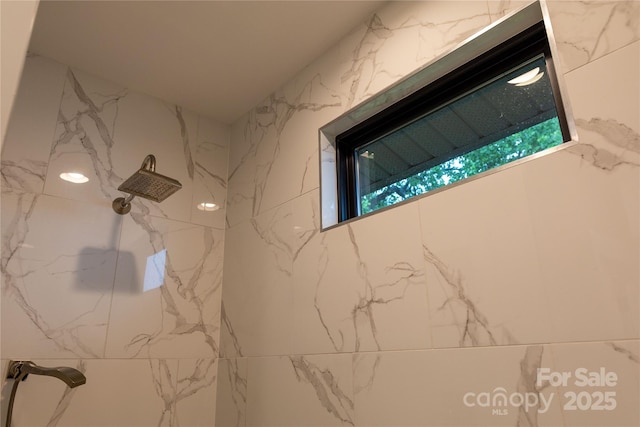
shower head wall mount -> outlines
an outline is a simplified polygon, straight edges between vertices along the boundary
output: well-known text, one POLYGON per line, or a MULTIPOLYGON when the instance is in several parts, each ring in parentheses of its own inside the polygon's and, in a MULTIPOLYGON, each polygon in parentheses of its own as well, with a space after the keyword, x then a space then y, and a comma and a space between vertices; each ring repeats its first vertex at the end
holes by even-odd
POLYGON ((155 156, 150 154, 146 156, 141 166, 141 168, 119 186, 117 190, 130 194, 126 198, 122 197, 117 198, 113 201, 112 206, 115 212, 121 215, 127 214, 131 209, 131 202, 135 196, 142 197, 157 202, 161 202, 177 191, 182 188, 181 183, 175 179, 159 174, 155 172, 156 161, 155 156))

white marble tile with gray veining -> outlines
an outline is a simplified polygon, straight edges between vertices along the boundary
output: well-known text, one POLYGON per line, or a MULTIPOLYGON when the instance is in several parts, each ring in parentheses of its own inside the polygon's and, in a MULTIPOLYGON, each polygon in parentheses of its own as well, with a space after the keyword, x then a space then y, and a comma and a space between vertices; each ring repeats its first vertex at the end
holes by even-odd
POLYGON ((192 152, 196 147, 198 117, 178 106, 166 104, 154 98, 133 92, 106 81, 87 75, 79 70, 69 69, 58 116, 58 122, 45 183, 45 192, 52 195, 99 203, 124 195, 116 189, 122 182, 140 168, 146 156, 152 153, 156 158, 156 172, 178 180, 182 185, 182 189, 160 204, 138 197, 133 200, 133 211, 148 213, 152 215, 188 221, 191 217, 195 165, 192 152), (59 179, 60 172, 80 172, 89 178, 88 182, 70 190, 69 184, 59 179))
POLYGON ((364 28, 356 31, 342 42, 342 50, 351 52, 346 62, 346 67, 341 66, 341 91, 346 92, 346 98, 343 103, 346 110, 368 98, 457 45, 490 23, 487 5, 483 2, 470 1, 466 2, 428 2, 397 4, 391 4, 380 9, 366 24, 364 28))
POLYGON ((115 269, 117 251, 116 244, 121 223, 103 207, 4 189, 2 196, 2 328, 4 357, 80 357, 95 358, 104 356, 104 344, 115 269))
POLYGON ((226 126, 222 126, 199 116, 198 123, 198 136, 195 150, 194 173, 193 203, 191 217, 191 222, 221 229, 225 229, 225 222, 227 199, 227 168, 229 148, 229 132, 226 126))
POLYGON ((558 388, 557 399, 563 404, 563 417, 567 426, 602 425, 630 426, 640 424, 640 418, 637 403, 640 398, 640 343, 637 339, 636 340, 617 341, 564 344, 552 344, 545 346, 553 355, 554 362, 553 371, 564 375, 565 379, 558 388))
POLYGON ((549 353, 541 346, 511 346, 498 348, 478 348, 463 350, 428 350, 405 352, 374 352, 354 355, 355 426, 471 426, 475 425, 510 426, 530 426, 563 425, 561 406, 554 395, 558 392, 547 384, 537 385, 537 368, 550 366, 552 360, 549 353))
POLYGON ((526 6, 531 3, 531 1, 523 0, 487 0, 487 4, 491 17, 492 23, 526 6))
POLYGON ((265 131, 258 123, 256 116, 255 108, 232 126, 228 169, 227 216, 226 221, 230 227, 252 217, 255 211, 253 202, 255 188, 256 156, 258 145, 264 137, 265 131))
MULTIPOLYGON (((60 399, 57 404, 55 409, 46 425, 49 427, 54 427, 58 426, 72 400, 74 395, 78 390, 77 388, 71 388, 67 387, 64 390, 60 399)), ((82 373, 86 375, 86 362, 82 360, 79 360, 74 367, 76 369, 82 373)))
POLYGON ((223 231, 211 228, 166 220, 132 212, 125 220, 121 242, 107 344, 107 354, 114 357, 217 357, 219 342, 220 308, 223 253, 223 231))
POLYGON ((478 2, 468 2, 463 9, 441 2, 422 6, 411 4, 411 8, 427 7, 434 9, 434 15, 443 15, 439 22, 424 22, 417 18, 399 19, 397 11, 382 12, 349 36, 315 65, 319 71, 311 73, 306 70, 290 83, 277 91, 235 125, 230 163, 228 217, 233 225, 294 198, 317 186, 317 129, 359 102, 406 75, 407 67, 413 70, 442 51, 467 37, 489 22, 486 5, 478 2), (465 10, 465 18, 460 19, 459 10, 465 10))
POLYGON ((294 86, 276 92, 246 116, 240 124, 244 129, 242 133, 234 133, 232 156, 230 160, 228 215, 233 225, 290 200, 317 186, 317 128, 322 125, 321 110, 332 110, 340 105, 339 101, 328 95, 319 75, 314 75, 301 87, 294 86), (236 144, 237 137, 244 139, 236 144))
POLYGON ((215 425, 215 419, 216 405, 212 402, 216 402, 218 369, 218 359, 179 359, 178 364, 177 389, 176 396, 177 425, 184 427, 202 427, 215 425))
MULTIPOLYGON (((391 86, 438 57, 443 55, 490 23, 486 2, 428 2, 396 3, 383 7, 362 26, 347 36, 340 44, 338 52, 331 52, 328 56, 333 62, 330 67, 324 62, 318 63, 324 84, 331 93, 340 100, 340 113, 356 108, 340 120, 355 125, 396 101, 403 98, 418 88, 415 83, 391 86)), ((321 137, 319 143, 321 178, 323 189, 323 226, 337 224, 336 204, 337 198, 333 189, 338 187, 335 181, 336 171, 336 149, 333 142, 321 137)), ((319 128, 336 118, 337 114, 319 125, 319 128)))
POLYGON ((567 74, 565 78, 572 105, 580 143, 570 148, 569 152, 578 155, 587 163, 607 173, 619 168, 637 168, 640 164, 640 99, 637 94, 640 93, 640 83, 637 77, 640 73, 640 42, 635 42, 567 74), (598 81, 597 86, 592 83, 598 81))
MULTIPOLYGON (((494 325, 468 294, 462 273, 449 267, 434 253, 428 247, 423 246, 425 262, 433 268, 433 282, 440 284, 442 295, 440 305, 431 309, 440 312, 448 312, 459 334, 457 339, 459 347, 472 346, 480 346, 510 344, 518 344, 517 340, 505 325, 494 325)), ((432 291, 431 298, 435 296, 432 291)), ((434 317, 439 316, 435 312, 434 317)))
POLYGON ((352 368, 351 355, 310 355, 308 356, 289 356, 254 358, 248 358, 247 416, 245 425, 260 426, 272 425, 285 426, 345 426, 354 425, 354 406, 352 386, 352 368))
POLYGON ((87 364, 87 383, 79 388, 58 427, 82 425, 88 427, 101 426, 105 427, 126 424, 144 426, 179 426, 179 405, 184 401, 180 394, 178 383, 180 378, 178 366, 181 360, 160 359, 140 360, 131 360, 115 359, 90 361, 87 364), (115 392, 105 394, 104 390, 114 390, 115 392))
POLYGON ((635 338, 639 334, 640 308, 637 302, 640 297, 640 272, 637 267, 637 261, 640 257, 640 222, 640 170, 623 164, 610 170, 594 167, 568 150, 563 150, 530 163, 522 170, 529 207, 529 226, 535 236, 533 245, 536 249, 537 266, 531 264, 526 275, 520 275, 518 281, 524 281, 534 274, 539 282, 537 286, 544 294, 544 303, 538 306, 543 316, 536 317, 550 323, 550 330, 536 342, 564 342, 635 338), (571 316, 566 315, 567 307, 571 307, 571 316))
POLYGON ((414 232, 419 225, 416 206, 399 209, 394 222, 394 233, 385 233, 389 217, 381 215, 319 234, 309 233, 311 226, 295 218, 311 218, 315 205, 301 203, 294 214, 294 222, 301 224, 301 236, 312 237, 302 245, 294 262, 294 312, 295 320, 294 349, 298 353, 336 352, 390 349, 424 348, 430 346, 430 338, 423 261, 419 254, 419 235, 414 232))
POLYGON ((325 408, 327 412, 335 417, 342 423, 348 425, 354 425, 353 416, 354 405, 350 390, 343 390, 331 370, 320 367, 311 362, 310 357, 300 356, 289 356, 297 378, 299 382, 306 382, 314 389, 319 402, 325 408))
POLYGON ((87 91, 76 75, 77 71, 68 68, 64 93, 58 114, 58 123, 56 131, 56 137, 51 148, 51 162, 65 161, 65 167, 75 167, 74 171, 80 172, 95 179, 89 181, 100 193, 102 197, 110 198, 117 194, 114 190, 127 177, 119 175, 116 171, 113 155, 115 128, 118 116, 120 101, 127 96, 127 92, 124 88, 113 87, 108 91, 93 93, 87 91), (82 165, 79 170, 77 163, 68 162, 64 160, 66 155, 82 157, 90 164, 82 165))
POLYGON ((43 189, 49 157, 57 120, 57 114, 62 94, 67 68, 63 65, 42 57, 28 54, 25 63, 7 131, 2 147, 2 159, 0 167, 2 186, 30 192, 40 193, 43 189))
POLYGON ((224 281, 224 309, 221 332, 223 345, 222 354, 226 357, 251 356, 269 354, 289 354, 291 350, 292 308, 292 259, 294 251, 294 236, 292 226, 291 204, 286 204, 278 208, 267 211, 249 221, 233 227, 226 231, 227 244, 225 250, 224 281))
MULTIPOLYGON (((217 360, 213 359, 89 360, 34 360, 37 364, 48 367, 67 366, 80 370, 86 377, 87 383, 71 389, 56 378, 31 375, 19 386, 16 396, 12 425, 29 426, 68 427, 72 426, 105 427, 122 425, 204 427, 214 424, 217 366, 217 360)), ((4 383, 4 388, 12 386, 10 379, 4 383)))
POLYGON ((564 72, 568 72, 604 56, 636 41, 640 40, 640 4, 636 1, 553 1, 547 1, 550 17, 564 72))
POLYGON ((243 356, 243 354, 238 337, 234 330, 232 321, 227 314, 225 308, 224 299, 221 305, 221 317, 220 340, 220 357, 230 358, 243 356))
POLYGON ((27 159, 18 162, 16 161, 7 159, 2 161, 2 166, 0 170, 2 181, 2 186, 12 188, 20 189, 26 191, 32 191, 39 192, 43 185, 45 177, 47 162, 27 159))
POLYGON ((216 408, 216 421, 215 425, 222 427, 245 427, 247 401, 247 387, 248 383, 247 372, 247 359, 241 358, 219 359, 218 382, 216 408))
POLYGON ((540 345, 526 347, 525 353, 520 363, 520 375, 516 387, 516 391, 521 394, 527 396, 537 396, 537 399, 532 399, 533 405, 519 406, 518 411, 518 420, 516 425, 521 426, 539 426, 538 417, 541 412, 546 413, 551 402, 548 396, 541 392, 548 387, 548 382, 543 383, 538 381, 539 371, 543 363, 543 359, 544 347, 540 345))
POLYGON ((151 374, 153 387, 156 396, 161 402, 162 407, 157 424, 159 426, 172 426, 177 425, 177 417, 176 406, 177 402, 176 367, 177 363, 174 361, 169 362, 163 359, 150 359, 148 362, 151 374))
POLYGON ((531 208, 524 186, 525 165, 521 168, 510 168, 419 200, 423 244, 422 248, 426 269, 426 281, 429 294, 429 313, 434 347, 490 346, 545 342, 548 337, 550 321, 547 309, 548 299, 541 287, 546 269, 539 264, 536 237, 531 226, 531 208))
POLYGON ((577 119, 576 124, 580 133, 585 136, 585 142, 569 148, 568 152, 578 155, 586 162, 603 171, 611 171, 621 166, 640 167, 640 134, 624 124, 612 119, 593 118, 589 120, 577 119))

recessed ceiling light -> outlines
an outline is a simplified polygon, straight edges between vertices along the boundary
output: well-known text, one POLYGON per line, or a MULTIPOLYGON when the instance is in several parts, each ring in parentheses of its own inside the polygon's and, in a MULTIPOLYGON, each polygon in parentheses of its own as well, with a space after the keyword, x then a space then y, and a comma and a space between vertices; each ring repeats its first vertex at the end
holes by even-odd
POLYGON ((197 205, 197 209, 204 211, 214 211, 219 209, 219 207, 217 204, 210 202, 202 202, 197 205))
POLYGON ((73 183, 85 183, 89 181, 89 180, 86 176, 81 173, 77 172, 64 172, 59 175, 61 179, 73 183))
POLYGON ((537 67, 513 79, 508 81, 508 83, 518 86, 525 86, 534 83, 544 76, 544 72, 541 72, 539 67, 537 67))

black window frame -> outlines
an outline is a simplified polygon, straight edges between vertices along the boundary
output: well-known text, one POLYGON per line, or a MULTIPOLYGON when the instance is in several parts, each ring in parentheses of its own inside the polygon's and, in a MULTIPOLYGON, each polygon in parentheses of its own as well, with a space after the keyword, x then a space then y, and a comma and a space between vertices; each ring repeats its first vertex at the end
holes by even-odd
MULTIPOLYGON (((526 62, 543 56, 546 63, 557 114, 564 142, 571 140, 571 135, 559 88, 546 28, 543 21, 540 21, 510 38, 426 85, 335 137, 337 170, 338 222, 359 217, 360 196, 358 189, 358 176, 356 152, 358 148, 366 146, 373 141, 414 121, 491 81, 526 62)), ((440 164, 450 159, 444 156, 436 164, 440 164)))

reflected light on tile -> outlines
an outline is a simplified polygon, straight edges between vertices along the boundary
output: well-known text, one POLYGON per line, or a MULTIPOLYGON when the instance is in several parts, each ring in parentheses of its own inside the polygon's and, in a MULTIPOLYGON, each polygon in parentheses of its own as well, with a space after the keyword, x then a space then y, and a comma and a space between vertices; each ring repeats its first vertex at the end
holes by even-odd
POLYGON ((64 172, 59 175, 61 179, 73 183, 85 183, 89 181, 89 180, 86 176, 81 173, 77 172, 64 172))
POLYGON ((144 292, 157 288, 163 285, 166 259, 166 248, 146 258, 147 259, 143 287, 144 292))
POLYGON ((219 209, 219 207, 217 204, 210 202, 202 202, 197 205, 197 209, 204 211, 215 211, 219 209))

